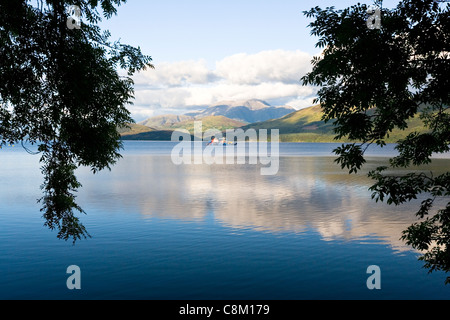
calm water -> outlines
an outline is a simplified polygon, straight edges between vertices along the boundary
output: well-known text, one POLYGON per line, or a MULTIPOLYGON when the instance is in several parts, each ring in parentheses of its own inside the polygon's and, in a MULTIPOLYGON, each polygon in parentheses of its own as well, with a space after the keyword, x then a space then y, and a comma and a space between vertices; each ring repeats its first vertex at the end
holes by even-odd
MULTIPOLYGON (((83 186, 78 193, 78 201, 88 214, 80 218, 93 238, 75 244, 56 239, 56 233, 45 228, 36 201, 41 195, 39 187, 42 182, 37 156, 28 155, 21 147, 7 147, 0 151, 0 299, 450 299, 450 286, 444 286, 445 273, 428 274, 414 252, 399 239, 403 230, 415 221, 417 202, 406 206, 394 207, 372 201, 367 189, 371 182, 363 173, 350 176, 333 163, 332 144, 280 144, 280 167, 277 176, 261 176, 260 165, 174 165, 170 158, 173 142, 125 142, 124 158, 110 171, 92 175, 87 168, 79 168, 78 177, 83 186), (368 290, 366 268, 377 264, 381 269, 381 290, 368 290), (66 268, 77 264, 81 270, 81 290, 68 290, 66 268)), ((384 163, 383 154, 394 155, 393 145, 382 151, 372 149, 367 169, 384 163)), ((450 159, 438 159, 434 165, 437 170, 449 170, 450 159)))

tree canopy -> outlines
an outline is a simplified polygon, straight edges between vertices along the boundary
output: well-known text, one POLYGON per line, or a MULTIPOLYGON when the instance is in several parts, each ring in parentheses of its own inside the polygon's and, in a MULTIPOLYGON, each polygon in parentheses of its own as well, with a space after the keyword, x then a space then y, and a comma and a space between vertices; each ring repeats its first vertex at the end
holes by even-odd
MULTIPOLYGON (((450 4, 431 0, 404 0, 393 9, 382 8, 382 1, 375 2, 381 13, 380 28, 370 28, 367 22, 371 17, 367 6, 359 3, 346 9, 337 10, 333 6, 323 9, 316 7, 303 13, 314 21, 310 23, 311 34, 318 37, 317 47, 324 49, 322 55, 313 58, 313 70, 302 78, 303 85, 314 85, 319 88, 317 101, 322 105, 325 121, 334 121, 336 138, 347 138, 351 142, 335 149, 336 162, 351 173, 357 173, 366 161, 364 154, 370 144, 385 146, 385 140, 394 128, 407 129, 407 120, 419 115, 427 130, 421 133, 414 132, 396 143, 398 155, 390 159, 388 165, 371 170, 368 175, 376 181, 370 188, 374 199, 397 205, 416 199, 422 200, 417 212, 418 221, 404 231, 402 238, 407 244, 422 252, 421 258, 430 271, 440 270, 446 272, 450 271, 450 172, 439 174, 421 171, 405 174, 392 174, 398 169, 431 163, 433 155, 450 151, 450 4)), ((445 282, 450 284, 450 276, 445 282)))
POLYGON ((135 72, 151 66, 151 57, 143 54, 140 49, 115 41, 110 41, 110 32, 101 30, 98 25, 102 18, 109 18, 117 13, 117 7, 127 0, 1 0, 0 5, 0 146, 21 141, 37 145, 44 177, 42 186, 43 196, 40 200, 46 227, 58 230, 58 238, 77 240, 90 235, 75 214, 85 212, 76 202, 75 192, 81 186, 74 173, 79 166, 89 166, 93 172, 110 168, 120 157, 121 144, 117 128, 133 121, 126 106, 132 103, 134 90, 131 77, 135 72), (68 10, 70 5, 76 5, 82 17, 80 26, 72 28, 68 10))

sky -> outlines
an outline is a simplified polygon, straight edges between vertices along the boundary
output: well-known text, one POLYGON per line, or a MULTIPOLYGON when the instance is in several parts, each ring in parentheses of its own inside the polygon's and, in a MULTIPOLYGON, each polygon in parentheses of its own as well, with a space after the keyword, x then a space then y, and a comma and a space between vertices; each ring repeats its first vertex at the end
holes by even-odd
MULTIPOLYGON (((175 0, 154 1, 146 0, 129 0, 118 8, 117 15, 101 23, 102 28, 110 30, 113 39, 141 48, 144 54, 150 55, 156 68, 134 74, 135 90, 135 101, 129 108, 135 121, 141 121, 152 116, 166 114, 180 114, 229 100, 261 99, 275 106, 289 105, 297 109, 311 106, 318 88, 302 86, 300 78, 311 70, 311 58, 321 51, 314 46, 318 39, 311 36, 308 25, 311 21, 301 13, 315 6, 345 8, 359 2, 344 0, 339 1, 319 0, 314 1, 290 0, 175 0)), ((399 1, 385 0, 382 6, 394 8, 399 1)), ((359 0, 369 5, 374 2, 359 0)))

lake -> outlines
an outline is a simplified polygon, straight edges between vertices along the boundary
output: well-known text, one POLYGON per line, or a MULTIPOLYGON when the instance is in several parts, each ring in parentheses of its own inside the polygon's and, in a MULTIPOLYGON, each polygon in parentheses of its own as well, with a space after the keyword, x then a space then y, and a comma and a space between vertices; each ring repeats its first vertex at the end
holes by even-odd
MULTIPOLYGON (((125 141, 122 159, 110 170, 93 175, 88 168, 80 168, 77 175, 83 186, 78 193, 77 201, 88 214, 79 217, 92 237, 73 244, 56 238, 56 232, 45 228, 37 199, 41 197, 40 186, 43 180, 39 168, 39 156, 30 155, 20 146, 3 147, 0 152, 0 299, 250 299, 255 300, 340 299, 450 299, 450 286, 444 286, 445 273, 427 273, 417 253, 400 240, 402 231, 416 220, 415 214, 419 201, 397 207, 373 201, 368 187, 372 184, 365 172, 386 162, 386 157, 395 154, 394 145, 389 145, 381 150, 372 147, 368 152, 368 161, 363 172, 351 175, 333 162, 332 150, 338 144, 281 143, 278 174, 265 176, 260 174, 261 164, 228 164, 175 165, 169 156, 175 144, 170 142, 125 141), (67 266, 78 265, 81 271, 81 290, 69 290, 66 285, 67 266), (369 290, 366 283, 370 275, 366 269, 372 265, 379 266, 381 289, 369 290)), ((433 162, 433 169, 446 172, 450 166, 450 158, 445 156, 433 162)))

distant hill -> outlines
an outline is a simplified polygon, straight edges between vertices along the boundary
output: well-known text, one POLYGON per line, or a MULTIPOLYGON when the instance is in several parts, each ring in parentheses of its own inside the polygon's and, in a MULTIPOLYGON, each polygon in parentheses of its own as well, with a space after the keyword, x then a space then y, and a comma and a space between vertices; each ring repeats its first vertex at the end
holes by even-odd
POLYGON ((119 127, 117 131, 121 136, 125 136, 138 134, 146 132, 154 131, 157 129, 146 126, 138 124, 131 123, 126 127, 119 127))
MULTIPOLYGON (((245 130, 252 128, 256 130, 263 129, 279 129, 281 142, 336 142, 335 137, 333 121, 326 123, 322 120, 323 113, 320 105, 316 105, 292 113, 281 118, 247 125, 241 128, 245 130)), ((421 120, 418 115, 410 120, 407 130, 394 130, 386 141, 389 142, 395 142, 405 137, 410 133, 414 131, 423 132, 425 129, 421 120)), ((343 142, 346 140, 339 140, 343 142)))
MULTIPOLYGON (((119 128, 118 131, 121 134, 122 140, 166 140, 170 141, 171 139, 172 132, 177 129, 187 129, 193 136, 194 132, 194 121, 198 121, 193 118, 188 117, 189 120, 179 121, 181 122, 173 121, 165 121, 163 126, 162 124, 157 128, 148 127, 141 124, 129 124, 129 128, 119 128)), ((216 129, 224 132, 227 129, 233 129, 245 125, 245 123, 241 122, 221 116, 207 116, 201 119, 197 119, 202 121, 202 128, 203 132, 209 129, 216 129)), ((156 121, 150 120, 146 123, 156 124, 156 121)))
MULTIPOLYGON (((336 142, 335 137, 333 121, 326 123, 322 120, 323 113, 320 104, 293 112, 279 118, 248 124, 221 116, 206 116, 202 118, 203 130, 214 128, 223 131, 234 128, 240 127, 244 130, 253 129, 257 130, 262 129, 279 129, 280 135, 280 141, 285 142, 336 142)), ((152 128, 139 125, 131 125, 131 130, 123 132, 122 139, 155 140, 170 140, 172 131, 178 128, 187 129, 193 134, 193 130, 194 118, 170 124, 165 123, 165 128, 152 128)), ((409 120, 408 128, 404 130, 397 129, 390 133, 386 142, 395 142, 405 137, 410 133, 415 131, 424 133, 425 129, 418 114, 413 119, 409 120)), ((257 110, 258 105, 251 106, 257 110)), ((344 142, 347 140, 340 140, 339 142, 344 142)), ((260 106, 263 110, 266 107, 260 106)))
POLYGON ((231 129, 244 126, 246 123, 231 119, 224 116, 206 116, 199 119, 194 119, 186 120, 181 122, 175 123, 169 126, 165 126, 166 129, 186 129, 192 133, 194 129, 194 121, 202 121, 202 127, 203 131, 210 129, 217 129, 223 131, 227 129, 231 129))
POLYGON ((194 119, 193 117, 185 115, 177 115, 169 114, 167 115, 161 115, 152 117, 138 123, 140 125, 141 125, 154 128, 164 128, 169 127, 177 123, 185 121, 194 119))
POLYGON ((242 122, 247 123, 251 123, 264 121, 272 119, 277 119, 295 111, 295 109, 289 106, 283 106, 275 107, 262 100, 252 99, 253 100, 229 101, 224 101, 211 106, 201 111, 188 113, 185 115, 194 117, 198 119, 208 116, 222 116, 242 122))

